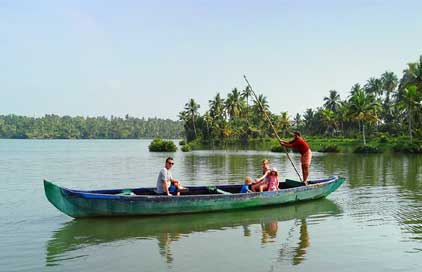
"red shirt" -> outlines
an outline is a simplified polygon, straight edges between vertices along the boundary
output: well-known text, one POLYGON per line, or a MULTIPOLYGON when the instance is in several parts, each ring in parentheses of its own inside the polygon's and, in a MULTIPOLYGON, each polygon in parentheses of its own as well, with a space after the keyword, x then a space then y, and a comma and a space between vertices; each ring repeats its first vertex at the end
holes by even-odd
POLYGON ((309 149, 309 145, 300 137, 298 137, 288 143, 292 144, 292 148, 298 150, 301 155, 305 154, 309 149))

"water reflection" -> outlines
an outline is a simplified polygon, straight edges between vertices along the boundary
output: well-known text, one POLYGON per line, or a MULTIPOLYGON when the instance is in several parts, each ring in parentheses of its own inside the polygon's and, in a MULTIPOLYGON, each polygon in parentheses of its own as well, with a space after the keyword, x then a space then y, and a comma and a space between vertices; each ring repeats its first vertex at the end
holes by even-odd
POLYGON ((399 224, 406 235, 403 237, 422 241, 422 156, 391 153, 385 153, 383 154, 371 154, 367 155, 357 154, 329 154, 325 156, 320 156, 315 159, 316 168, 324 169, 321 171, 329 173, 340 170, 340 174, 347 177, 347 184, 350 188, 347 198, 353 208, 350 208, 350 215, 360 223, 364 223, 369 226, 378 226, 388 224, 399 224))
MULTIPOLYGON (((317 216, 321 218, 328 217, 341 212, 340 208, 332 201, 324 199, 278 208, 269 208, 219 213, 170 216, 165 217, 165 223, 162 217, 135 218, 98 219, 74 220, 66 223, 54 233, 53 237, 48 242, 46 248, 46 266, 58 265, 78 253, 77 251, 91 246, 131 239, 157 239, 159 251, 165 262, 169 264, 173 263, 172 243, 198 232, 202 233, 211 230, 239 230, 246 237, 251 237, 250 228, 255 225, 261 225, 262 231, 262 236, 259 242, 263 245, 276 241, 279 222, 293 220, 300 222, 300 229, 294 228, 294 231, 300 232, 299 241, 292 251, 281 249, 278 254, 281 260, 290 259, 293 264, 299 264, 303 259, 310 241, 305 219, 310 216, 317 216)), ((294 242, 288 241, 288 245, 294 242)))

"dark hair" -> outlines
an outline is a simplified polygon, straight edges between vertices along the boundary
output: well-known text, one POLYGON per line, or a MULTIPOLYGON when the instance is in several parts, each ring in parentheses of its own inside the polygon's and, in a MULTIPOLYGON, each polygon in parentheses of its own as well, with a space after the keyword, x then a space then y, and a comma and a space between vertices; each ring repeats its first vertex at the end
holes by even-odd
POLYGON ((301 136, 300 132, 296 131, 295 130, 294 134, 300 137, 301 136))
POLYGON ((165 162, 168 162, 170 160, 175 160, 171 157, 168 157, 165 162))

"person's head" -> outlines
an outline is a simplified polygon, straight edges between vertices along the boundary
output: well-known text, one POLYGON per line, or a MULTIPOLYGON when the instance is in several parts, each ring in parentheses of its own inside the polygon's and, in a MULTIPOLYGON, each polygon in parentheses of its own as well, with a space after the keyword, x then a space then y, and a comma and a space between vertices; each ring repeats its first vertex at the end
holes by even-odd
POLYGON ((264 169, 268 169, 269 167, 269 160, 268 159, 264 159, 262 162, 262 168, 264 169))
POLYGON ((172 157, 168 157, 165 162, 165 166, 168 170, 169 169, 174 165, 174 161, 172 157))
POLYGON ((273 167, 270 169, 270 175, 273 175, 278 176, 278 173, 277 168, 273 167))
POLYGON ((248 185, 252 184, 252 178, 249 176, 248 175, 245 179, 244 184, 248 185))
POLYGON ((296 131, 294 132, 293 133, 294 137, 296 138, 301 137, 301 136, 300 132, 296 131))

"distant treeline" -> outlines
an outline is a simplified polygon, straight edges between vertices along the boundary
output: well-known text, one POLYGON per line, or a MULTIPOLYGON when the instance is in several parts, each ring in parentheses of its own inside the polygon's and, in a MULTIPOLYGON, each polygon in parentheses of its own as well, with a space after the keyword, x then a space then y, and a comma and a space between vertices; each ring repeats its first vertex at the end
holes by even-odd
POLYGON ((81 117, 59 116, 53 114, 38 118, 14 115, 0 115, 0 138, 27 139, 128 139, 151 138, 159 137, 164 138, 183 138, 183 123, 179 121, 174 121, 169 119, 149 118, 148 119, 131 117, 127 115, 123 118, 111 116, 111 118, 101 117, 81 117))

